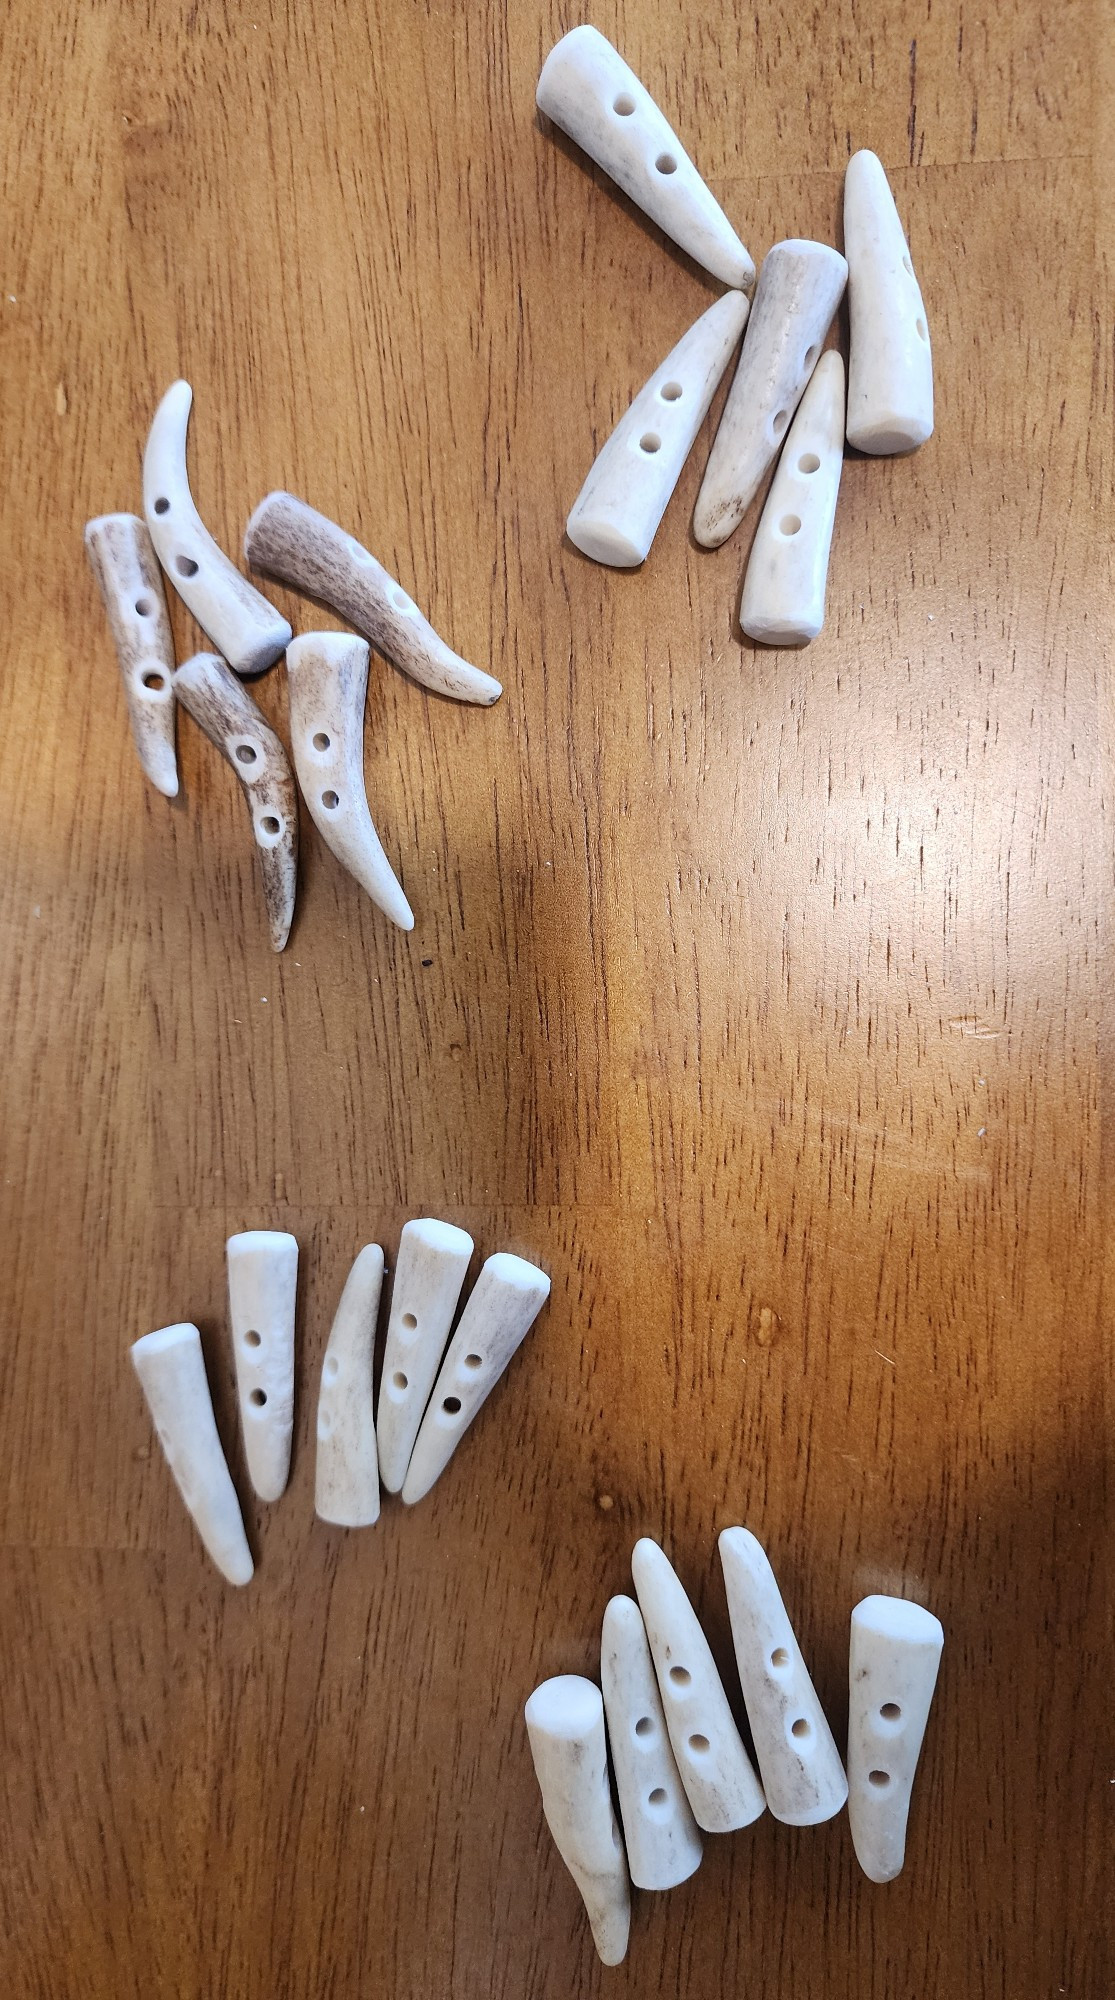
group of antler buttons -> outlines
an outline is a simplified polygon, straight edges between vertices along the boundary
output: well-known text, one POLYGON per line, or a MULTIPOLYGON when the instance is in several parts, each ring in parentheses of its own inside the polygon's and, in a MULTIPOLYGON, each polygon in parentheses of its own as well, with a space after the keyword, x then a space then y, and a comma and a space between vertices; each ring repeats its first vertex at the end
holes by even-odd
POLYGON ((747 1827, 765 1811, 790 1826, 813 1826, 834 1818, 847 1801, 854 1849, 865 1873, 876 1882, 889 1881, 902 1870, 910 1797, 944 1641, 937 1617, 910 1600, 869 1596, 852 1611, 847 1775, 805 1663, 769 1560, 754 1534, 734 1526, 719 1535, 719 1549, 738 1671, 759 1773, 744 1747, 709 1645, 688 1597, 663 1550, 647 1537, 635 1544, 631 1564, 637 1602, 623 1595, 609 1601, 602 1621, 601 1688, 580 1675, 560 1675, 541 1684, 526 1703, 525 1717, 547 1823, 585 1902, 598 1954, 609 1965, 626 1956, 630 1923, 630 1886, 661 1891, 689 1879, 702 1861, 702 1832, 720 1834, 747 1827), (617 1824, 609 1781, 609 1753, 622 1828, 617 1824))
MULTIPOLYGON (((428 1493, 547 1301, 551 1279, 533 1264, 504 1251, 486 1259, 451 1339, 450 1332, 475 1244, 466 1231, 434 1218, 406 1223, 399 1244, 378 1401, 373 1418, 373 1359, 385 1262, 381 1247, 369 1243, 357 1256, 343 1290, 322 1362, 317 1415, 315 1510, 324 1521, 351 1528, 372 1525, 380 1514, 380 1486, 412 1505, 428 1493)), ((260 1500, 275 1502, 288 1485, 293 1431, 298 1244, 287 1232, 249 1231, 227 1239, 229 1322, 248 1475, 260 1500)), ((132 1355, 168 1464, 208 1553, 230 1583, 247 1584, 255 1571, 238 1500, 218 1434, 198 1328, 179 1322, 146 1335, 133 1344, 132 1355)))
POLYGON ((244 788, 259 858, 272 944, 281 952, 289 934, 296 898, 298 827, 294 780, 285 748, 238 677, 259 675, 286 652, 294 771, 310 814, 329 848, 388 917, 404 931, 413 928, 414 916, 377 835, 368 804, 363 767, 363 728, 370 642, 425 688, 461 701, 492 705, 502 693, 500 682, 458 656, 441 640, 406 592, 356 539, 289 493, 271 493, 255 510, 245 534, 248 563, 331 606, 365 636, 315 631, 295 638, 288 623, 234 566, 207 532, 193 503, 186 472, 186 436, 193 391, 181 380, 166 393, 151 424, 142 471, 146 522, 126 512, 101 516, 86 525, 85 543, 111 622, 137 754, 152 785, 169 798, 178 795, 175 707, 180 702, 229 762, 244 788), (176 668, 160 566, 219 652, 198 654, 176 668))
POLYGON ((754 539, 740 602, 740 625, 748 637, 773 645, 801 645, 815 638, 823 625, 828 565, 845 441, 878 456, 910 451, 928 439, 934 425, 932 360, 924 305, 885 172, 875 154, 861 150, 848 163, 844 199, 845 255, 822 243, 790 238, 771 247, 756 281, 753 260, 649 93, 611 44, 595 28, 581 25, 559 41, 542 67, 536 102, 691 257, 733 290, 706 311, 655 371, 604 444, 567 519, 567 533, 577 548, 601 564, 630 568, 643 562, 722 376, 742 336, 742 349, 692 519, 696 540, 706 548, 719 547, 737 528, 780 449, 781 456, 754 539), (847 285, 850 305, 850 355, 847 399, 842 355, 821 349, 847 285))

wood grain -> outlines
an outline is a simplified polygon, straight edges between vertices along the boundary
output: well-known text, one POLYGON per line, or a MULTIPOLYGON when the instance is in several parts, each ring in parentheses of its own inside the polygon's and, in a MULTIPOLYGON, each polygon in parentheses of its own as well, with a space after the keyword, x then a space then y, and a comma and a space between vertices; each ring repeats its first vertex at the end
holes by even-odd
MULTIPOLYGON (((939 430, 916 458, 845 466, 823 638, 799 656, 740 645, 734 610, 757 500, 740 534, 710 557, 687 532, 716 408, 640 574, 594 569, 561 535, 596 443, 713 291, 533 110, 539 61, 577 13, 549 5, 135 7, 11 0, 0 29, 11 116, 0 136, 6 211, 0 317, 4 675, 0 676, 5 1064, 0 1285, 0 1988, 14 2000, 135 1994, 562 2000, 569 1994, 824 1994, 827 2000, 1095 2000, 1111 1983, 1102 1894, 1108 1789, 1104 1669, 1105 1269, 1112 1163, 1102 972, 1113 899, 1103 777, 1110 772, 1112 17, 1102 5, 843 0, 799 8, 630 0, 595 13, 661 101, 757 258, 781 235, 836 236, 847 154, 872 145, 890 171, 932 321, 939 430), (717 1842, 685 1888, 637 1903, 626 1967, 602 1974, 572 1887, 544 1836, 520 1711, 540 1677, 598 1666, 599 1620, 641 1532, 663 1537, 727 1667, 731 1647, 714 1537, 740 1520, 766 1543, 839 1741, 851 1604, 875 1588, 921 1596, 948 1635, 902 1878, 881 1891, 859 1877, 844 1818, 817 1832, 760 1824, 717 1842), (361 536, 455 648, 506 684, 492 712, 456 709, 373 661, 366 747, 370 807, 418 918, 409 938, 391 929, 305 826, 299 908, 287 953, 271 954, 235 777, 180 717, 181 798, 157 800, 135 763, 108 633, 80 545, 89 515, 138 505, 141 442, 159 395, 179 373, 195 385, 190 480, 205 523, 232 553, 260 496, 287 486, 361 536), (428 1502, 350 1535, 313 1519, 316 1371, 353 1254, 427 1212, 549 1268, 553 1299, 428 1502), (245 1225, 293 1229, 303 1249, 295 1462, 283 1503, 253 1506, 242 1472, 224 1308, 223 1237, 245 1225), (200 1324, 259 1571, 243 1594, 221 1587, 172 1492, 125 1356, 131 1338, 179 1316, 200 1324)), ((285 734, 282 672, 254 691, 285 734)), ((203 642, 175 599, 178 658, 203 642)), ((297 630, 322 614, 276 590, 297 630)))

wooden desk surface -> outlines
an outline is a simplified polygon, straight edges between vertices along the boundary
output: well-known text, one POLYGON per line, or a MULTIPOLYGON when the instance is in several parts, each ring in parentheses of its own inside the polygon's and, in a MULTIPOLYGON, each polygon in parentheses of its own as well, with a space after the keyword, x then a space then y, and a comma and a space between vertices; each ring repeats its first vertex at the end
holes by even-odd
MULTIPOLYGON (((1109 1704, 1099 1543, 1104 1462, 1099 941, 1111 887, 1099 822, 1110 613, 1111 323, 1093 268, 1106 9, 936 0, 751 7, 637 0, 596 13, 670 114, 756 256, 790 233, 836 238, 848 151, 869 144, 889 168, 930 309, 939 430, 913 460, 846 464, 823 637, 801 655, 740 646, 733 615, 751 527, 710 556, 687 533, 715 411, 642 573, 596 569, 563 542, 563 519, 602 435, 714 290, 534 115, 540 59, 577 12, 519 4, 130 7, 11 0, 3 26, 5 220, 0 325, 3 498, 4 1147, 0 1473, 0 1964, 5 1995, 560 2000, 572 1994, 1007 2000, 1102 1994, 1102 1746, 1109 1704), (881 1890, 860 1878, 844 1819, 809 1833, 773 1824, 716 1842, 689 1886, 637 1902, 627 1966, 601 1972, 573 1888, 542 1831, 521 1703, 546 1673, 597 1669, 600 1616, 643 1532, 662 1538, 730 1663, 715 1534, 739 1520, 768 1544, 837 1735, 843 1732, 850 1606, 876 1588, 917 1595, 940 1613, 948 1638, 902 1878, 881 1890), (361 533, 457 647, 507 683, 490 714, 437 702, 374 661, 365 748, 374 815, 418 915, 412 936, 393 933, 304 825, 300 908, 287 954, 271 955, 236 781, 184 717, 180 801, 155 797, 135 766, 107 629, 80 546, 88 515, 138 505, 140 448, 158 395, 178 373, 193 381, 192 484, 207 523, 230 551, 261 494, 284 484, 361 533), (349 1260, 429 1212, 549 1267, 553 1302, 432 1497, 361 1534, 313 1519, 313 1420, 320 1355, 349 1260), (295 1471, 280 1505, 252 1506, 243 1479, 224 1315, 223 1238, 244 1225, 291 1227, 303 1246, 295 1471), (244 1593, 221 1587, 170 1488, 126 1354, 138 1333, 181 1316, 200 1322, 259 1570, 244 1593)), ((285 728, 282 670, 256 692, 285 728)), ((279 591, 296 628, 331 621, 279 591)), ((176 602, 180 656, 201 641, 176 602)))

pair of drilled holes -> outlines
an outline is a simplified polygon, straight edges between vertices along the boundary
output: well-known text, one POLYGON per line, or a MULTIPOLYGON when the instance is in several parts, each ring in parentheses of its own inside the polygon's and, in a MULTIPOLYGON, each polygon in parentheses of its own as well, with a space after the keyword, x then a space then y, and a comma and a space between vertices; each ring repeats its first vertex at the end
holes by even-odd
MULTIPOLYGON (((267 1393, 261 1387, 253 1387, 248 1394, 248 1403, 255 1408, 261 1409, 267 1405, 267 1393)), ((244 1345, 251 1350, 258 1350, 262 1344, 262 1335, 256 1328, 249 1328, 244 1335, 244 1345)))
MULTIPOLYGON (((259 761, 259 751, 255 745, 247 741, 242 741, 234 746, 234 755, 238 763, 249 769, 259 761)), ((273 839, 282 833, 282 821, 275 813, 267 813, 261 817, 259 824, 261 831, 273 839)))
MULTIPOLYGON (((918 336, 924 343, 928 343, 928 333, 924 319, 919 316, 915 322, 915 328, 918 336)), ((912 279, 914 275, 909 255, 904 255, 902 261, 905 269, 912 279)))
MULTIPOLYGON (((801 531, 802 521, 800 515, 789 513, 781 518, 778 525, 780 533, 787 538, 793 538, 801 531)), ((820 463, 819 457, 813 453, 806 453, 799 459, 797 468, 803 475, 811 475, 819 469, 820 463)))
MULTIPOLYGON (((790 1723, 789 1732, 792 1739, 802 1745, 809 1740, 812 1734, 812 1726, 806 1717, 798 1716, 790 1723)), ((770 1670, 782 1675, 791 1665, 789 1649, 780 1646, 772 1650, 769 1659, 770 1670)))
MULTIPOLYGON (((242 741, 234 746, 234 754, 237 762, 246 768, 252 768, 259 760, 259 752, 256 746, 249 741, 242 741)), ((282 822, 277 815, 270 813, 263 816, 260 821, 261 830, 272 838, 278 836, 282 830, 282 822)))
MULTIPOLYGON (((165 675, 153 670, 143 675, 142 684, 145 689, 154 693, 165 692, 167 684, 165 675)), ((146 597, 140 597, 135 602, 134 608, 137 615, 142 618, 150 617, 155 609, 152 601, 146 597)))
MULTIPOLYGON (((792 538, 800 532, 802 525, 801 517, 793 513, 788 513, 779 520, 779 531, 788 538, 792 538)), ((807 476, 814 474, 820 468, 820 459, 816 453, 808 452, 799 457, 796 470, 807 476)))
MULTIPOLYGON (((789 1734, 798 1743, 805 1743, 812 1736, 812 1728, 807 1718, 798 1715, 790 1725, 789 1734)), ((789 1649, 779 1646, 772 1650, 769 1660, 770 1669, 779 1674, 784 1673, 791 1665, 789 1649)))
MULTIPOLYGON (((928 342, 928 334, 925 322, 919 315, 915 322, 916 331, 920 339, 924 342, 928 342)), ((914 275, 912 264, 908 253, 903 255, 902 264, 907 274, 913 279, 914 275)))
MULTIPOLYGON (((662 385, 658 393, 660 400, 671 404, 681 400, 684 392, 681 384, 672 380, 662 385)), ((646 455, 654 455, 660 450, 662 442, 661 436, 656 431, 648 431, 639 439, 639 448, 646 455)))
MULTIPOLYGON (((444 1415, 451 1418, 455 1417, 461 1412, 462 1406, 461 1398, 451 1394, 443 1400, 441 1408, 444 1415)), ((483 1357, 477 1352, 468 1352, 463 1358, 463 1367, 472 1373, 478 1372, 483 1367, 483 1357)))
MULTIPOLYGON (((142 686, 151 692, 162 693, 166 688, 166 677, 162 674, 152 670, 143 676, 142 686)), ((135 601, 134 609, 137 615, 142 618, 151 617, 155 607, 149 598, 142 596, 135 601)))
MULTIPOLYGON (((625 118, 632 116, 636 110, 636 102, 629 93, 620 93, 613 102, 613 111, 618 117, 625 118)), ((656 158, 655 167, 658 173, 667 176, 676 172, 678 164, 677 159, 670 153, 664 152, 656 158)))
MULTIPOLYGON (((401 1317, 401 1327, 404 1332, 408 1336, 416 1332, 418 1325, 417 1316, 412 1312, 405 1312, 401 1317)), ((409 1385, 409 1379, 405 1371, 397 1370, 392 1374, 392 1386, 398 1392, 403 1394, 409 1385)))
MULTIPOLYGON (((199 566, 196 560, 180 553, 174 557, 174 565, 177 572, 183 579, 189 580, 197 574, 199 566)), ((166 496, 158 496, 154 502, 154 512, 161 517, 169 512, 171 503, 166 496)))

